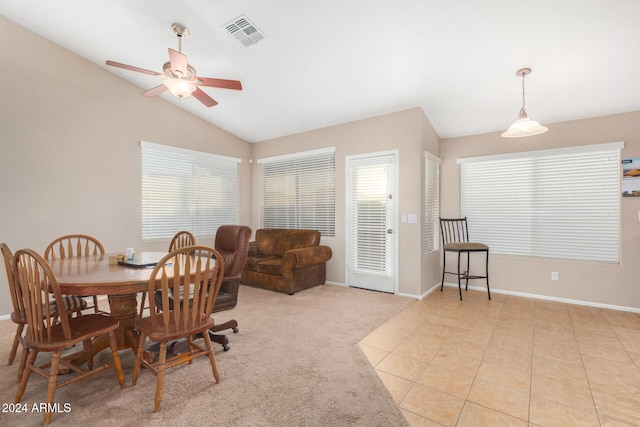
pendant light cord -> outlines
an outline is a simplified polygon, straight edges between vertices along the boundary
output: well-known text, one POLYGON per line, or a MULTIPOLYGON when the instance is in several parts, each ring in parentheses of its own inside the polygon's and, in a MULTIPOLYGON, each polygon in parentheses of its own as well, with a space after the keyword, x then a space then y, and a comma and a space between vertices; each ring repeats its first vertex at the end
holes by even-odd
POLYGON ((525 73, 523 71, 522 76, 522 106, 520 111, 520 115, 526 114, 525 107, 525 85, 524 81, 525 77, 525 73))

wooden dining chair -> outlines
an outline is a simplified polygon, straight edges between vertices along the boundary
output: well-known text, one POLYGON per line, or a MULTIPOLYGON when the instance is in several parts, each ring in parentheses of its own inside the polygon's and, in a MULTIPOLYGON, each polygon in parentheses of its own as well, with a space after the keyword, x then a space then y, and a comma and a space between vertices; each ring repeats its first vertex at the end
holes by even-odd
MULTIPOLYGON (((46 248, 43 256, 47 260, 59 258, 76 257, 95 255, 102 255, 106 252, 103 246, 95 237, 81 234, 72 234, 59 237, 50 243, 46 248)), ((93 308, 95 314, 99 312, 98 299, 96 295, 91 296, 94 305, 86 308, 93 308)))
MULTIPOLYGON (((171 252, 177 249, 183 248, 183 247, 196 245, 196 240, 195 236, 191 233, 187 231, 181 231, 176 233, 172 239, 169 246, 168 252, 171 252)), ((147 292, 145 291, 142 293, 139 316, 142 317, 145 309, 149 308, 145 307, 146 301, 147 292)))
MULTIPOLYGON (((28 350, 24 341, 23 334, 24 328, 27 323, 27 317, 22 295, 22 291, 18 283, 15 272, 14 259, 14 255, 6 243, 0 243, 0 250, 2 253, 7 276, 7 281, 13 309, 11 316, 11 320, 18 325, 10 351, 7 365, 9 366, 13 364, 17 351, 19 345, 22 345, 22 353, 18 371, 17 381, 19 381, 22 375, 28 354, 28 350)), ((63 296, 62 299, 66 315, 70 316, 74 313, 78 314, 83 310, 87 308, 86 302, 81 298, 74 296, 63 296)), ((57 305, 52 301, 48 309, 43 309, 44 313, 50 313, 54 319, 58 316, 57 305)))
MULTIPOLYGON (((117 320, 103 313, 82 315, 78 317, 58 316, 56 321, 51 310, 54 306, 59 314, 64 311, 63 299, 57 279, 47 261, 34 251, 29 249, 22 249, 17 251, 14 258, 16 278, 22 291, 22 299, 26 308, 27 332, 24 338, 24 342, 29 351, 26 364, 14 402, 19 403, 25 392, 27 383, 32 372, 41 376, 48 380, 46 399, 47 408, 52 408, 56 389, 92 375, 114 366, 120 387, 124 389, 124 377, 119 356, 114 332, 118 325, 117 320), (106 334, 109 336, 109 342, 113 361, 97 368, 93 368, 93 358, 92 339, 106 334), (35 365, 37 355, 42 352, 53 353, 50 362, 40 366, 35 365), (61 365, 78 374, 58 382, 58 372, 61 365), (79 355, 86 360, 88 369, 83 369, 71 360, 76 361, 79 355), (73 351, 73 346, 82 342, 82 350, 73 351)), ((44 425, 48 425, 53 412, 44 412, 44 425)))
POLYGON ((180 231, 173 237, 170 243, 168 251, 172 252, 177 249, 183 248, 183 247, 196 245, 196 240, 195 236, 191 233, 187 231, 180 231))
POLYGON ((26 309, 22 297, 21 291, 17 283, 14 272, 14 260, 12 252, 6 244, 2 243, 0 247, 4 260, 8 283, 13 309, 11 316, 11 320, 18 325, 9 355, 7 366, 12 365, 16 355, 18 346, 22 344, 22 354, 18 372, 18 382, 23 372, 28 351, 22 335, 26 322, 26 309))
MULTIPOLYGON (((251 228, 243 225, 220 225, 216 231, 214 248, 221 254, 225 262, 225 270, 220 289, 213 308, 213 314, 235 308, 237 304, 241 277, 247 260, 251 228)), ((223 346, 224 351, 228 351, 230 347, 227 335, 220 332, 230 329, 235 333, 239 332, 237 319, 230 319, 216 324, 209 330, 210 340, 223 346)), ((186 339, 170 343, 169 350, 171 354, 175 355, 186 350, 186 339)), ((161 301, 156 300, 156 304, 160 305, 161 301)))
POLYGON ((156 265, 151 274, 148 286, 148 292, 151 296, 158 289, 162 299, 164 308, 160 313, 156 309, 155 298, 149 298, 149 316, 136 319, 135 328, 140 334, 132 380, 132 387, 136 384, 141 365, 156 376, 156 386, 154 412, 160 411, 165 369, 184 363, 192 363, 193 359, 202 356, 208 356, 216 384, 220 381, 219 374, 209 334, 205 332, 215 324, 211 313, 219 291, 224 272, 224 260, 215 249, 204 246, 190 246, 172 251, 156 265), (189 351, 167 359, 167 345, 169 341, 187 337, 189 351), (158 362, 151 362, 142 358, 146 340, 160 343, 158 362), (185 295, 181 300, 189 303, 175 303, 169 309, 169 300, 174 295, 185 295), (193 342, 192 336, 202 334, 204 338, 205 348, 193 342))

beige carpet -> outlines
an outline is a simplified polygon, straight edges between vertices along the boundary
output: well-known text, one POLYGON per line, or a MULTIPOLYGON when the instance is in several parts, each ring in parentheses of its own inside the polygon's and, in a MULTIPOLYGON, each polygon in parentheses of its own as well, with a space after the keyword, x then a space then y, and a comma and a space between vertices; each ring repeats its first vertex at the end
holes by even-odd
MULTIPOLYGON (((131 351, 121 352, 127 387, 120 391, 113 369, 57 390, 55 400, 59 404, 70 403, 70 412, 53 415, 51 425, 154 426, 198 425, 223 426, 407 426, 406 422, 391 397, 357 345, 359 341, 387 320, 411 304, 415 300, 381 293, 337 286, 323 285, 290 296, 243 286, 240 291, 240 301, 236 309, 218 314, 219 321, 235 317, 240 323, 240 333, 230 335, 231 351, 223 352, 221 346, 216 345, 216 356, 221 375, 221 384, 215 384, 208 361, 202 357, 193 363, 168 370, 164 381, 162 408, 159 413, 153 413, 155 377, 143 370, 135 388, 130 386, 134 357, 131 351)), ((7 367, 6 362, 15 327, 9 320, 0 323, 0 402, 4 408, 13 401, 17 387, 15 380, 17 365, 7 367)), ((0 426, 29 426, 42 424, 42 414, 32 412, 16 414, 0 412, 0 426)), ((32 375, 22 402, 29 406, 46 400, 46 380, 36 375, 32 375)), ((109 357, 108 351, 100 353, 99 357, 109 357)))

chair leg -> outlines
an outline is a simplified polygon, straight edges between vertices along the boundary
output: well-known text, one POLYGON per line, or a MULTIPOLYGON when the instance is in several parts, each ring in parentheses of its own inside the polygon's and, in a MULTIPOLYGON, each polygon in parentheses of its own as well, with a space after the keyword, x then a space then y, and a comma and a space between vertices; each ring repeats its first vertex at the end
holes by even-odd
POLYGON ((457 268, 457 277, 458 281, 459 291, 460 300, 463 300, 462 295, 461 289, 460 270, 461 253, 459 252, 458 251, 457 268))
POLYGON ((83 348, 86 359, 88 370, 93 370, 93 356, 92 343, 91 339, 88 339, 83 341, 83 348))
POLYGON ((18 374, 17 381, 19 383, 21 379, 24 372, 27 361, 27 360, 29 353, 29 349, 25 346, 23 346, 21 354, 20 363, 18 370, 18 374))
POLYGON ((445 276, 446 258, 446 252, 443 248, 443 262, 442 271, 441 288, 441 292, 443 291, 444 281, 445 276))
POLYGON ((24 328, 24 324, 23 323, 19 323, 14 338, 8 359, 7 367, 8 366, 12 365, 13 362, 15 358, 20 339, 20 337, 22 334, 24 328))
POLYGON ((213 375, 217 383, 221 382, 220 381, 219 372, 217 366, 213 349, 209 335, 210 334, 203 334, 208 355, 212 369, 213 375))
MULTIPOLYGON (((48 383, 46 402, 47 404, 47 408, 53 407, 54 398, 57 382, 57 378, 60 359, 60 351, 53 352, 50 368, 48 383)), ((53 412, 45 412, 44 419, 44 426, 48 425, 51 419, 53 412)))
POLYGON ((486 254, 486 267, 485 272, 487 288, 488 295, 488 299, 491 300, 491 296, 489 286, 488 268, 489 258, 489 252, 487 249, 486 254))
POLYGON ((125 388, 124 378, 124 374, 122 368, 116 341, 115 335, 112 330, 109 334, 109 340, 114 366, 119 384, 122 390, 125 388))
POLYGON ((466 279, 465 284, 465 289, 467 292, 468 288, 469 275, 470 267, 470 252, 466 252, 467 259, 467 263, 465 275, 466 276, 465 279, 466 279))
POLYGON ((154 404, 154 412, 158 412, 160 410, 162 398, 162 390, 165 370, 166 356, 166 352, 167 342, 162 342, 160 345, 160 352, 159 356, 157 376, 156 383, 156 388, 154 404))
POLYGON ((188 364, 190 365, 193 363, 193 359, 191 358, 193 355, 193 338, 192 336, 188 336, 187 339, 187 348, 190 356, 188 360, 188 364))
POLYGON ((208 335, 211 341, 219 344, 223 346, 223 351, 228 351, 230 348, 229 344, 229 340, 226 334, 216 334, 209 330, 208 335))
POLYGON ((173 342, 169 345, 169 351, 173 357, 179 354, 189 350, 189 346, 187 342, 186 338, 182 338, 173 342))
POLYGON ((229 329, 232 329, 233 333, 238 333, 238 322, 234 319, 218 324, 209 329, 209 335, 211 340, 223 346, 224 351, 228 351, 230 348, 229 344, 229 340, 226 334, 215 334, 218 332, 229 329))
POLYGON ((141 333, 139 339, 139 344, 136 350, 136 359, 132 376, 132 386, 135 386, 140 371, 140 367, 143 362, 143 356, 144 348, 147 336, 143 333, 141 333))
POLYGON ((29 356, 27 360, 26 366, 21 379, 20 385, 16 394, 14 403, 19 403, 24 394, 28 380, 30 376, 34 362, 39 351, 29 351, 29 356))
MULTIPOLYGON (((213 327, 208 332, 211 341, 222 345, 224 351, 230 351, 229 340, 226 334, 216 334, 215 332, 228 329, 232 329, 234 333, 238 333, 238 324, 235 319, 213 327)), ((169 353, 174 356, 189 350, 190 347, 186 338, 181 339, 173 342, 169 345, 169 353)), ((199 334, 192 337, 194 339, 202 338, 203 334, 199 334)))
POLYGON ((140 308, 139 315, 142 319, 145 306, 147 292, 145 290, 142 294, 140 308))

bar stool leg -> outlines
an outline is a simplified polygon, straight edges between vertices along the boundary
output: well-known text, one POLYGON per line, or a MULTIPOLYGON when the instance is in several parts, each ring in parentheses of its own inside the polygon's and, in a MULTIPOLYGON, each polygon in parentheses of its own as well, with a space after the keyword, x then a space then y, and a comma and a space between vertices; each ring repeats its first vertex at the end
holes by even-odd
POLYGON ((460 264, 461 252, 458 252, 457 269, 457 273, 459 289, 459 294, 461 302, 463 300, 462 295, 461 289, 460 270, 460 264))
POLYGON ((487 249, 486 254, 486 267, 485 271, 486 281, 487 285, 488 299, 491 300, 491 297, 489 285, 488 268, 489 256, 489 252, 487 249))
POLYGON ((445 276, 446 260, 446 252, 443 248, 443 260, 442 273, 441 288, 441 292, 443 291, 444 281, 445 276))

